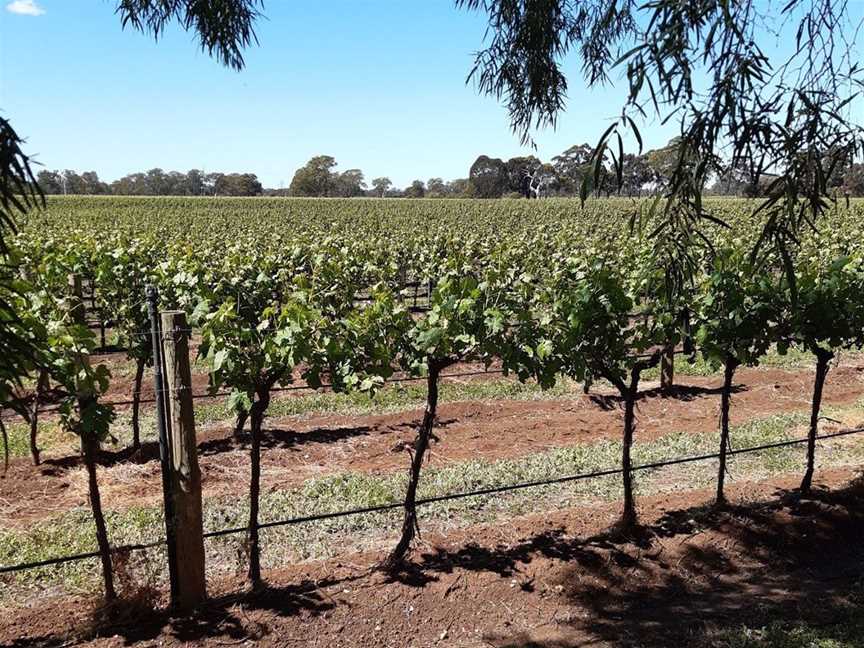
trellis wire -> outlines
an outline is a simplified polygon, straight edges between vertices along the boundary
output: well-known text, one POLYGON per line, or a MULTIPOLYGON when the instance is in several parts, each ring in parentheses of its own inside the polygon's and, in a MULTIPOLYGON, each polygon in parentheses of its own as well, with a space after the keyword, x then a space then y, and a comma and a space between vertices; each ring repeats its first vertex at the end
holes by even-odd
MULTIPOLYGON (((307 385, 300 385, 285 387, 275 387, 269 390, 273 393, 296 391, 315 391, 319 389, 331 389, 334 385, 327 383, 322 383, 319 387, 314 387, 307 385)), ((440 375, 440 379, 467 377, 494 374, 504 374, 504 369, 490 369, 482 371, 453 373, 440 375)), ((212 393, 200 393, 191 395, 193 399, 208 399, 229 396, 232 392, 225 390, 212 393)), ((384 382, 391 383, 425 381, 426 377, 409 377, 390 378, 384 382)), ((121 401, 102 401, 102 404, 116 406, 133 405, 134 400, 123 400, 121 401)), ((148 404, 157 402, 155 398, 144 398, 138 400, 138 404, 148 404)), ((57 410, 57 406, 48 406, 40 409, 40 413, 49 413, 57 410)), ((155 395, 154 391, 142 391, 137 394, 155 395)))
MULTIPOLYGON (((513 491, 541 486, 566 483, 623 474, 624 468, 615 468, 548 479, 438 496, 417 500, 414 506, 419 506, 465 498, 513 491)), ((405 506, 401 501, 389 504, 358 508, 291 518, 258 524, 258 529, 265 529, 396 509, 405 506)), ((38 568, 100 557, 98 551, 78 554, 8 566, 0 566, 0 574, 18 572, 38 568)), ((653 469, 719 458, 719 452, 664 460, 631 467, 631 472, 653 469)), ((806 437, 727 451, 727 456, 740 455, 800 444, 809 441, 806 437)), ((159 547, 167 542, 163 539, 147 543, 126 545, 112 549, 112 553, 125 553, 159 547)), ((203 537, 208 539, 246 532, 249 526, 242 526, 217 530, 204 533, 203 537)), ((815 437, 819 441, 857 434, 864 432, 864 426, 815 437)))
MULTIPOLYGON (((479 376, 493 374, 497 375, 505 373, 503 369, 485 369, 481 371, 451 373, 440 375, 441 380, 446 379, 479 376)), ((284 387, 275 387, 271 389, 271 393, 279 393, 297 391, 316 391, 320 389, 330 389, 334 386, 328 383, 323 383, 317 387, 306 385, 300 385, 284 387)), ((193 399, 211 399, 229 396, 232 392, 223 390, 212 393, 200 393, 191 395, 193 399)), ((421 376, 409 376, 387 379, 384 383, 392 383, 426 381, 426 377, 421 376)), ((114 406, 126 406, 133 405, 136 401, 129 399, 116 401, 104 401, 103 404, 114 406)), ((637 354, 628 356, 632 359, 645 359, 653 357, 657 352, 637 354)), ((58 406, 49 405, 39 409, 40 413, 50 413, 57 410, 58 406)), ((150 397, 137 400, 138 404, 151 404, 156 402, 155 397, 150 397)), ((132 392, 132 396, 145 394, 155 396, 153 391, 132 392)), ((677 348, 672 354, 677 355, 689 355, 689 353, 677 348)))

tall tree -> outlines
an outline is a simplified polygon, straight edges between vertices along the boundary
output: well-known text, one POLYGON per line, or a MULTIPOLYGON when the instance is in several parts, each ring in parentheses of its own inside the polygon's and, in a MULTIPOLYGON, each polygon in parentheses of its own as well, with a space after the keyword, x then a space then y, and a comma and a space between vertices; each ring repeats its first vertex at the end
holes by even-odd
POLYGON ((97 173, 94 171, 88 171, 82 173, 80 177, 83 188, 83 193, 89 195, 99 195, 108 193, 109 189, 108 185, 100 180, 97 173))
POLYGON ((505 163, 508 177, 508 185, 507 189, 512 192, 520 193, 523 197, 528 198, 532 197, 532 191, 531 189, 532 179, 537 171, 542 165, 541 161, 534 156, 522 156, 511 158, 505 163))
POLYGON ((682 154, 681 143, 681 137, 675 137, 662 147, 648 151, 643 156, 651 174, 651 182, 660 187, 666 187, 672 179, 682 154))
POLYGON ((146 188, 147 195, 166 195, 170 193, 169 179, 166 173, 160 168, 154 168, 147 171, 144 175, 144 181, 146 188))
POLYGON ((425 197, 426 192, 426 188, 424 184, 421 180, 414 180, 409 187, 406 188, 404 194, 406 198, 421 198, 425 197))
POLYGON ((853 163, 848 169, 844 178, 842 189, 852 195, 857 196, 864 196, 864 164, 860 163, 853 163))
POLYGON ((432 177, 426 183, 426 192, 428 197, 434 197, 439 198, 447 195, 447 186, 441 177, 432 177))
POLYGON ((470 181, 466 177, 449 181, 446 186, 448 195, 454 197, 465 197, 469 195, 470 187, 470 181))
POLYGON ((374 189, 376 195, 382 198, 386 196, 387 191, 389 190, 392 185, 392 181, 387 177, 379 177, 372 180, 372 185, 374 189))
POLYGON ((219 196, 253 196, 260 195, 263 190, 262 186, 255 174, 247 173, 232 173, 230 174, 218 174, 213 184, 213 194, 219 196))
POLYGON ((622 192, 629 196, 641 196, 643 191, 649 189, 654 178, 649 165, 648 165, 644 155, 625 154, 624 159, 622 182, 620 188, 622 192))
POLYGON ((352 197, 363 196, 367 186, 364 180, 364 173, 359 169, 349 169, 339 174, 335 174, 333 178, 333 188, 331 191, 332 195, 343 197, 352 197))
POLYGON ((473 197, 482 198, 500 198, 507 190, 509 178, 506 164, 500 158, 491 158, 485 155, 480 155, 471 166, 469 173, 469 191, 473 197))
POLYGON ((289 193, 294 196, 321 197, 329 195, 335 186, 333 169, 337 164, 335 158, 325 155, 314 156, 305 166, 297 170, 289 188, 289 193))
POLYGON ((591 162, 594 150, 588 143, 571 146, 559 155, 552 158, 552 162, 561 181, 563 189, 568 193, 577 194, 584 179, 592 173, 591 162))
POLYGON ((559 179, 553 164, 541 164, 535 168, 529 177, 529 197, 540 198, 545 196, 559 185, 559 179))
POLYGON ((205 180, 205 176, 202 171, 195 169, 190 169, 186 174, 183 185, 186 195, 204 195, 206 191, 205 180))
POLYGON ((60 173, 56 171, 40 170, 36 179, 39 186, 45 194, 49 194, 51 195, 63 193, 63 186, 60 173))
POLYGON ((84 183, 78 173, 68 169, 61 172, 60 176, 64 195, 65 194, 82 194, 86 193, 84 183))

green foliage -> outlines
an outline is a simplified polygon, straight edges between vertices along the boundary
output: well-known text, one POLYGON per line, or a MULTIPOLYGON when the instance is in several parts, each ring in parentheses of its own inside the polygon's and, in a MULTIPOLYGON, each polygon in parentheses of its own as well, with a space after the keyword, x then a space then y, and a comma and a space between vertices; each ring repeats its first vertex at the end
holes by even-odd
POLYGON ((635 299, 628 291, 622 274, 614 270, 608 262, 571 257, 554 259, 555 270, 552 275, 547 296, 549 311, 545 318, 552 330, 551 348, 561 371, 575 380, 590 383, 597 378, 605 378, 620 388, 637 360, 637 356, 653 346, 664 341, 653 322, 645 318, 632 318, 635 299))
POLYGON ((117 246, 98 255, 94 264, 94 277, 98 290, 98 307, 114 321, 120 344, 126 348, 128 356, 152 364, 152 338, 147 333, 150 325, 146 302, 142 297, 148 284, 159 284, 165 281, 159 277, 159 268, 154 248, 134 239, 121 246, 117 246))
POLYGON ((52 377, 66 392, 59 409, 61 421, 64 428, 84 439, 103 441, 109 437, 110 425, 114 418, 114 412, 112 406, 99 403, 99 398, 108 390, 110 373, 103 363, 92 367, 89 356, 95 345, 95 339, 91 331, 84 326, 68 323, 63 318, 52 322, 48 326, 49 368, 52 377))
POLYGON ((749 263, 741 250, 722 249, 718 253, 710 271, 702 280, 695 295, 694 310, 696 321, 695 341, 707 361, 718 367, 731 358, 738 364, 756 365, 774 343, 783 354, 789 345, 788 312, 778 285, 780 280, 769 273, 761 273, 749 263))
POLYGON ((860 348, 864 343, 864 300, 860 299, 864 291, 864 268, 861 257, 845 255, 827 264, 811 259, 796 272, 797 302, 791 312, 791 327, 795 340, 805 348, 812 350, 817 346, 827 349, 844 348, 860 348))
POLYGON ((116 320, 122 342, 133 356, 150 354, 142 285, 152 281, 159 289, 162 308, 179 308, 195 314, 190 321, 205 332, 201 357, 216 367, 216 381, 237 389, 236 404, 241 406, 255 380, 270 371, 301 368, 312 383, 330 381, 340 389, 374 391, 400 365, 418 374, 427 359, 503 361, 505 370, 550 387, 561 373, 578 379, 623 378, 632 366, 633 356, 683 336, 681 314, 687 310, 713 363, 730 349, 751 363, 773 343, 780 349, 808 338, 828 346, 855 346, 860 314, 858 291, 864 219, 837 209, 818 230, 803 238, 793 262, 800 309, 792 309, 789 283, 782 278, 782 258, 752 267, 746 254, 761 228, 745 201, 719 200, 708 203, 735 231, 717 227, 709 239, 717 252, 701 247, 696 280, 684 293, 668 290, 666 267, 656 264, 648 228, 630 234, 627 225, 634 207, 626 200, 601 201, 578 212, 569 201, 309 201, 294 199, 214 199, 50 198, 49 211, 30 214, 15 242, 21 265, 28 278, 34 336, 40 322, 50 321, 50 304, 65 297, 67 273, 76 272, 95 285, 100 306, 116 320), (761 331, 765 320, 778 325, 761 331))
POLYGON ((414 180, 409 187, 406 188, 403 195, 407 198, 423 198, 426 194, 426 188, 424 183, 420 180, 414 180))
POLYGON ((13 400, 13 391, 21 385, 21 379, 42 361, 41 354, 44 331, 42 324, 28 313, 27 302, 31 287, 20 274, 21 253, 9 244, 9 240, 16 233, 18 219, 26 215, 28 211, 44 204, 44 197, 31 170, 30 160, 20 147, 23 141, 5 118, 0 118, 0 356, 3 360, 0 364, 0 409, 13 400))
POLYGON ((507 165, 501 159, 480 155, 471 166, 469 172, 469 191, 471 196, 477 198, 500 198, 507 190, 510 185, 510 176, 507 165))
MULTIPOLYGON (((320 314, 310 307, 308 295, 301 291, 286 294, 282 301, 264 305, 258 309, 228 299, 221 303, 214 303, 214 309, 202 317, 202 339, 199 352, 209 364, 211 371, 211 386, 214 391, 227 384, 234 392, 233 403, 246 411, 251 405, 249 394, 270 388, 281 382, 290 383, 295 366, 310 358, 315 325, 320 319, 320 314)), ((205 301, 202 305, 206 308, 210 302, 205 301)))
POLYGON ((327 196, 333 184, 331 169, 337 165, 334 157, 321 155, 313 158, 304 166, 296 171, 289 188, 289 194, 296 196, 327 196))
POLYGON ((320 341, 313 351, 305 378, 312 387, 320 385, 323 381, 322 371, 327 370, 333 388, 337 391, 358 391, 373 395, 393 374, 399 358, 405 353, 407 342, 406 336, 412 325, 409 311, 386 284, 380 283, 371 288, 369 300, 351 308, 339 318, 329 318, 321 322, 320 341))
POLYGON ((709 179, 727 169, 745 169, 753 186, 767 179, 763 198, 752 211, 761 221, 761 234, 749 242, 753 261, 781 253, 788 282, 794 281, 790 262, 801 236, 829 213, 842 170, 861 155, 864 131, 848 109, 857 100, 863 78, 853 41, 843 36, 851 11, 843 2, 794 0, 764 9, 757 3, 707 0, 698 4, 669 0, 641 3, 610 0, 526 3, 520 0, 457 0, 457 6, 484 13, 488 20, 488 38, 469 75, 481 92, 505 101, 513 129, 529 142, 533 128, 553 125, 565 107, 568 85, 565 61, 571 54, 579 60, 586 85, 592 88, 624 75, 629 92, 592 152, 593 174, 582 173, 582 201, 611 169, 617 188, 624 186, 625 134, 642 149, 642 137, 636 122, 651 118, 680 125, 674 145, 658 150, 648 159, 655 172, 654 194, 664 197, 655 212, 661 215, 651 234, 656 263, 670 268, 672 293, 680 291, 698 275, 699 249, 718 220, 702 201, 709 179), (765 45, 773 38, 796 43, 788 57, 765 45))

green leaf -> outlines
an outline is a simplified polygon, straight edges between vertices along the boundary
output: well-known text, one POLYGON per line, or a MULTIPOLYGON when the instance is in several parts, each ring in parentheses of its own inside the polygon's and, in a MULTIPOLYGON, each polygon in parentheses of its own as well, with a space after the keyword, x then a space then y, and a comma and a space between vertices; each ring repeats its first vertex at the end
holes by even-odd
POLYGON ((217 351, 213 358, 212 365, 212 370, 216 372, 220 371, 226 363, 231 353, 226 349, 221 349, 217 351))

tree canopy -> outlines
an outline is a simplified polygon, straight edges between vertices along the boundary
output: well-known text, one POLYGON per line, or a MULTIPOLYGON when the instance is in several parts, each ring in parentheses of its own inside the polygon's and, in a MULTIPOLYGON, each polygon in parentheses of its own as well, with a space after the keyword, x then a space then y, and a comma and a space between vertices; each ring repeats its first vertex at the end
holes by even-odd
POLYGON ((256 175, 252 173, 206 173, 197 169, 192 169, 185 173, 174 171, 163 171, 160 167, 143 172, 130 173, 111 183, 103 182, 95 171, 87 171, 80 174, 72 170, 41 170, 37 176, 37 181, 45 194, 115 195, 232 196, 253 196, 262 194, 263 188, 256 175))

